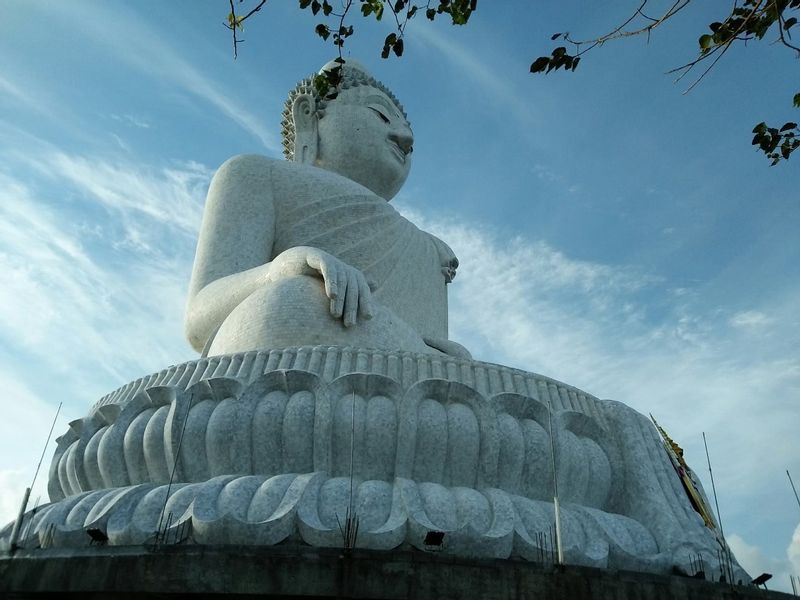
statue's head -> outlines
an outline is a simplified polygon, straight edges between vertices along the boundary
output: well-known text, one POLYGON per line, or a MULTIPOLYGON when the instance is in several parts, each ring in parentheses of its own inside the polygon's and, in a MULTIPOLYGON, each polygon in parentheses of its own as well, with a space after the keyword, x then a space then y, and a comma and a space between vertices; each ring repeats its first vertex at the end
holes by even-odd
MULTIPOLYGON (((337 173, 363 185, 388 201, 401 189, 410 171, 413 135, 402 106, 388 88, 370 76, 363 66, 349 59, 341 68, 341 79, 334 99, 320 97, 313 83, 313 78, 304 79, 290 92, 283 115, 282 128, 284 151, 287 159, 312 165, 337 173)), ((321 72, 338 66, 334 61, 324 66, 321 72)))

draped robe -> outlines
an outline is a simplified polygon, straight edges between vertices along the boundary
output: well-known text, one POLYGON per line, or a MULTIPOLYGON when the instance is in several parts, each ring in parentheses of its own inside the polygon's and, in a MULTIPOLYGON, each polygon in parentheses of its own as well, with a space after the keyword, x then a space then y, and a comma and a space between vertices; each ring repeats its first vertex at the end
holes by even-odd
POLYGON ((358 194, 341 194, 295 203, 279 218, 273 253, 277 255, 286 249, 297 246, 311 246, 326 251, 348 264, 361 270, 374 287, 373 299, 390 309, 424 337, 447 338, 447 270, 455 264, 456 257, 446 244, 434 236, 421 230, 401 215, 384 200, 371 193, 358 194))
MULTIPOLYGON (((452 279, 458 262, 452 250, 440 239, 419 229, 383 199, 361 185, 332 172, 297 163, 276 161, 264 157, 246 156, 233 159, 219 170, 209 192, 194 270, 190 301, 212 282, 270 262, 289 248, 304 246, 317 248, 362 271, 373 288, 372 299, 383 312, 378 321, 391 329, 396 322, 404 333, 396 339, 409 341, 409 346, 394 349, 420 351, 425 347, 422 338, 447 340, 448 330, 446 284, 452 279)), ((251 293, 209 325, 223 337, 214 340, 215 353, 305 344, 310 326, 317 322, 315 344, 349 344, 344 335, 321 334, 327 321, 310 320, 292 310, 313 301, 308 297, 269 295, 278 283, 271 281, 251 293), (280 324, 280 344, 269 338, 269 322, 280 324), (233 347, 223 340, 227 337, 237 338, 233 347), (264 325, 264 333, 252 333, 264 325), (286 312, 278 308, 286 303, 286 312)), ((370 324, 360 321, 353 328, 369 328, 370 324)), ((207 296, 201 302, 217 301, 207 296)), ((313 295, 323 295, 321 287, 313 295)))

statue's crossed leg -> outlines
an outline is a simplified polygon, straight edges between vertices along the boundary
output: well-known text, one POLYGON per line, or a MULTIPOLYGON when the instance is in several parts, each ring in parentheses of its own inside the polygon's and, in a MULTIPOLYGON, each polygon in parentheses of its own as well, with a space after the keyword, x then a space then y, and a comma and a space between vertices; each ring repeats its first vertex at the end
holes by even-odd
POLYGON ((326 295, 322 278, 305 275, 291 275, 258 289, 236 307, 215 334, 208 347, 208 354, 213 355, 305 345, 343 345, 367 348, 392 349, 402 348, 406 350, 427 353, 435 352, 412 327, 389 309, 373 300, 373 315, 371 319, 360 319, 354 325, 346 327, 341 319, 334 318, 330 311, 330 300, 326 295))

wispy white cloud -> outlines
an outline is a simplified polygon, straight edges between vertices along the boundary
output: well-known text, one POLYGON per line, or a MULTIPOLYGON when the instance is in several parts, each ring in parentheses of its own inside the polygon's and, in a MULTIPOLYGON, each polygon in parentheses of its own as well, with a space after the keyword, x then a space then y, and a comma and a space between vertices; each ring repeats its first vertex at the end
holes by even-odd
POLYGON ((791 566, 791 570, 795 577, 800 577, 800 523, 794 531, 791 542, 786 552, 788 558, 791 566))
POLYGON ((742 328, 760 328, 773 323, 773 319, 761 312, 752 310, 750 311, 744 311, 734 314, 730 319, 730 324, 735 327, 742 328))
POLYGON ((735 533, 729 536, 727 540, 734 554, 745 569, 754 577, 764 573, 770 573, 773 577, 768 583, 769 589, 787 592, 792 592, 790 576, 800 577, 800 525, 798 525, 793 534, 790 544, 786 549, 785 558, 772 558, 765 553, 762 548, 748 543, 739 535, 735 533))
POLYGON ((469 46, 456 41, 436 28, 420 22, 414 32, 415 40, 421 41, 439 52, 467 78, 472 80, 479 84, 481 90, 493 97, 494 104, 504 109, 509 108, 517 119, 529 127, 539 120, 526 96, 507 79, 502 76, 483 59, 480 54, 472 51, 469 46))
POLYGON ((149 121, 141 116, 128 114, 122 115, 113 114, 109 116, 114 120, 129 126, 144 129, 149 129, 151 126, 149 121))
POLYGON ((178 228, 186 232, 195 232, 199 225, 199 198, 212 174, 210 170, 197 163, 186 163, 176 168, 167 168, 156 174, 152 168, 112 163, 96 157, 85 157, 59 153, 36 160, 40 167, 50 172, 52 176, 60 178, 86 192, 106 206, 121 211, 140 212, 163 225, 178 228))
POLYGON ((201 165, 189 164, 158 170, 138 165, 112 164, 96 159, 60 154, 41 159, 58 183, 48 190, 32 189, 8 173, 0 174, 0 261, 6 278, 0 292, 0 333, 8 346, 25 349, 42 367, 69 373, 76 387, 92 379, 121 384, 132 375, 142 375, 189 354, 187 346, 181 342, 182 312, 194 243, 208 173, 201 165), (94 214, 93 227, 86 227, 84 211, 94 214), (72 202, 62 202, 64 197, 72 196, 72 202))
POLYGON ((0 98, 4 97, 13 99, 17 102, 29 106, 37 107, 40 102, 16 84, 1 75, 0 76, 0 98))
POLYGON ((267 149, 278 154, 282 148, 276 134, 264 125, 263 120, 242 105, 229 90, 178 53, 168 41, 168 30, 162 33, 157 32, 134 13, 119 5, 74 3, 62 5, 55 3, 48 6, 49 18, 58 17, 69 27, 74 27, 99 46, 104 46, 118 60, 135 68, 144 76, 158 79, 163 85, 174 86, 210 104, 248 133, 258 138, 267 149))
POLYGON ((131 150, 130 145, 122 138, 114 133, 110 133, 111 137, 116 142, 120 149, 126 152, 130 152, 131 150))

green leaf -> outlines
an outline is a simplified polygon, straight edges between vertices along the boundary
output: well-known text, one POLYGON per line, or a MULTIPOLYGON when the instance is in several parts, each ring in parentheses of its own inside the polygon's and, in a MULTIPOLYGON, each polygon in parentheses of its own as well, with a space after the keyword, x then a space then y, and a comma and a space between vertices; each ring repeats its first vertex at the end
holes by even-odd
POLYGON ((426 16, 429 20, 433 21, 436 15, 436 10, 431 8, 430 8, 426 10, 426 16))
POLYGON ((341 66, 340 64, 330 69, 326 69, 323 73, 327 80, 329 84, 335 86, 339 84, 341 77, 341 66))
POLYGON ((753 128, 752 132, 754 133, 758 133, 762 134, 766 132, 767 128, 766 124, 765 122, 761 122, 753 128))
POLYGON ((397 36, 395 33, 391 33, 385 38, 381 56, 382 58, 387 59, 393 47, 397 42, 397 36))
POLYGON ((530 73, 538 73, 543 71, 548 66, 550 62, 550 58, 546 56, 543 56, 538 58, 531 64, 530 69, 530 73))
POLYGON ((330 35, 330 30, 327 25, 319 23, 315 28, 315 31, 323 40, 327 40, 330 35))
POLYGON ((398 39, 394 45, 393 46, 393 50, 394 52, 397 57, 401 57, 403 53, 403 39, 398 39))
POLYGON ((326 76, 322 74, 319 74, 313 77, 313 84, 318 94, 322 97, 326 96, 330 87, 326 76))
POLYGON ((780 132, 782 133, 797 128, 797 123, 791 122, 787 122, 780 128, 780 132))
POLYGON ((704 34, 699 39, 699 43, 701 50, 706 51, 714 44, 714 40, 712 35, 704 34))
POLYGON ((552 35, 550 39, 553 41, 559 38, 562 34, 563 33, 556 33, 552 35))
POLYGON ((308 7, 311 3, 312 0, 299 0, 299 4, 301 9, 303 9, 308 8, 308 7))
POLYGON ((785 21, 783 26, 784 30, 788 30, 794 25, 797 23, 798 19, 794 17, 791 17, 785 21))
POLYGON ((320 2, 317 0, 313 0, 311 5, 311 9, 313 14, 316 15, 321 9, 322 8, 320 2))
POLYGON ((800 93, 798 93, 794 95, 793 100, 793 106, 797 108, 800 108, 800 93))

